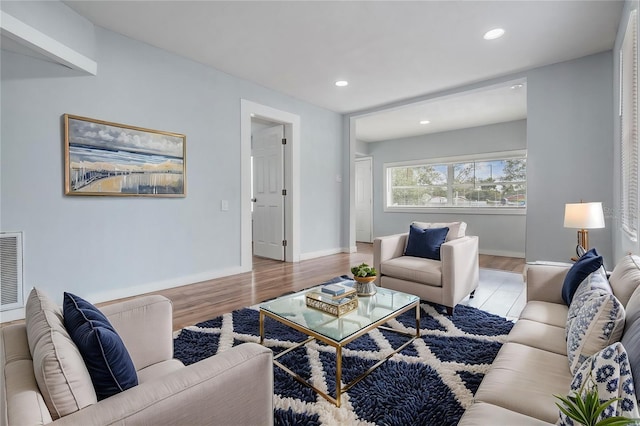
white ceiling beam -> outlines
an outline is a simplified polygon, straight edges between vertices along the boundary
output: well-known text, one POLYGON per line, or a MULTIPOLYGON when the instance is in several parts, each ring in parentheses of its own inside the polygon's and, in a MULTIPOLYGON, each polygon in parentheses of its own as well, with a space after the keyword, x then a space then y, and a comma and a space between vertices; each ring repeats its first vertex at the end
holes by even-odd
POLYGON ((97 75, 97 63, 89 58, 85 56, 23 22, 3 11, 0 11, 0 34, 9 38, 67 67, 93 75, 97 75))

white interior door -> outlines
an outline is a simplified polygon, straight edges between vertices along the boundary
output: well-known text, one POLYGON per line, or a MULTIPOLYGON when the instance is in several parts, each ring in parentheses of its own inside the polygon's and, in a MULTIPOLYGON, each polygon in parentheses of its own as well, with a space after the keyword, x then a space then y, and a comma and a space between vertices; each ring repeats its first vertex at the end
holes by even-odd
POLYGON ((363 158, 355 161, 355 197, 356 219, 356 241, 367 242, 372 242, 372 158, 363 158))
POLYGON ((282 144, 283 134, 283 125, 278 125, 254 133, 252 139, 253 173, 253 245, 254 255, 279 260, 284 260, 284 200, 283 191, 284 149, 282 144))

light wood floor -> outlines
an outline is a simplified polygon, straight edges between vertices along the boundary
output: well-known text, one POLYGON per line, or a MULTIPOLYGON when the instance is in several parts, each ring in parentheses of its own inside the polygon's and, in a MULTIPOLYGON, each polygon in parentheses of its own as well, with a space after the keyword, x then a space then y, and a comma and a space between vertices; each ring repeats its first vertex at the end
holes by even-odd
MULTIPOLYGON (((373 264, 372 244, 358 243, 358 253, 343 253, 302 261, 298 263, 286 263, 255 257, 253 261, 253 271, 221 278, 150 293, 163 295, 172 301, 174 310, 173 323, 174 330, 178 330, 186 326, 210 319, 233 310, 252 305, 281 295, 288 292, 302 290, 339 275, 349 274, 350 267, 363 262, 373 264)), ((515 272, 523 272, 525 259, 480 255, 480 267, 515 272)), ((120 299, 99 304, 101 306, 127 299, 120 299)), ((3 326, 11 323, 2 323, 3 326)))
MULTIPOLYGON (((287 292, 302 290, 339 275, 348 274, 351 266, 364 262, 373 264, 372 244, 358 243, 358 253, 342 253, 303 261, 293 264, 254 257, 253 271, 245 273, 151 293, 160 294, 172 300, 174 311, 174 330, 206 320, 210 319, 233 310, 252 305, 281 295, 287 292)), ((523 272, 525 259, 480 255, 480 267, 516 272, 523 272)))

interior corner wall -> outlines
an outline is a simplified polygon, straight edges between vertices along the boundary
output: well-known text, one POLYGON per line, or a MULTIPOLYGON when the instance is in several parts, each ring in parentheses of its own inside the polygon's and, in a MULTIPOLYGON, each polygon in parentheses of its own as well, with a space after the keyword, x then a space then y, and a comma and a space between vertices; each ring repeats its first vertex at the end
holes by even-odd
POLYGON ((467 223, 467 234, 479 236, 480 253, 487 254, 518 257, 525 257, 525 215, 438 213, 415 213, 385 212, 383 203, 384 179, 383 163, 439 158, 527 149, 526 126, 526 119, 509 122, 385 141, 369 143, 369 152, 373 159, 373 190, 374 204, 373 223, 374 237, 407 232, 411 221, 439 222, 463 221, 467 223))
MULTIPOLYGON (((631 1, 627 0, 624 7, 613 51, 613 61, 614 65, 613 74, 614 78, 613 89, 614 98, 611 112, 614 126, 613 135, 614 152, 613 161, 612 178, 615 183, 613 196, 614 196, 613 204, 609 214, 611 221, 613 236, 613 257, 616 261, 622 258, 625 254, 630 252, 639 255, 640 253, 640 242, 631 240, 622 230, 620 219, 621 209, 621 149, 620 145, 621 135, 621 127, 619 111, 620 93, 619 89, 620 85, 620 58, 619 54, 626 31, 630 15, 633 10, 639 10, 640 1, 636 0, 631 1)), ((640 40, 640 21, 636 27, 638 40, 640 40)))
POLYGON ((342 174, 348 157, 344 155, 342 116, 106 30, 96 27, 96 59, 99 73, 95 76, 80 76, 59 65, 2 50, 1 65, 1 218, 0 231, 24 231, 24 292, 36 285, 60 303, 63 291, 77 293, 93 303, 241 272, 240 221, 240 102, 245 99, 301 116, 301 161, 301 254, 310 254, 342 249, 342 213, 346 196, 342 184, 336 181, 342 174), (66 113, 153 129, 186 134, 187 197, 183 198, 149 198, 102 196, 64 196, 64 161, 62 115, 66 113), (221 200, 229 200, 229 211, 220 211, 221 200))
MULTIPOLYGON (((613 70, 612 51, 535 69, 527 72, 527 83, 528 187, 528 205, 526 243, 526 257, 528 261, 543 260, 568 261, 575 252, 577 230, 563 228, 564 208, 565 203, 585 201, 601 201, 605 209, 613 208, 613 183, 611 171, 614 151, 612 110, 613 104, 613 70)), ((613 266, 614 262, 612 251, 612 223, 608 216, 605 221, 606 229, 594 229, 589 232, 591 246, 596 247, 605 260, 605 266, 613 266)))

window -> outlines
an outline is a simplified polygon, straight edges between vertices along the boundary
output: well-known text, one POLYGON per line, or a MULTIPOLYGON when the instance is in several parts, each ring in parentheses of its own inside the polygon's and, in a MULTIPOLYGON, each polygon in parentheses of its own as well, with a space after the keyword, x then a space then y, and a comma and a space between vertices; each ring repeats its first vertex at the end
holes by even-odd
POLYGON ((638 169, 639 165, 638 156, 638 78, 637 35, 637 10, 631 13, 620 53, 621 85, 620 96, 621 152, 621 223, 623 231, 633 241, 638 241, 638 214, 639 204, 638 169))
POLYGON ((457 208, 525 210, 526 206, 526 152, 515 152, 469 157, 461 157, 413 162, 385 164, 386 188, 386 211, 457 208))

